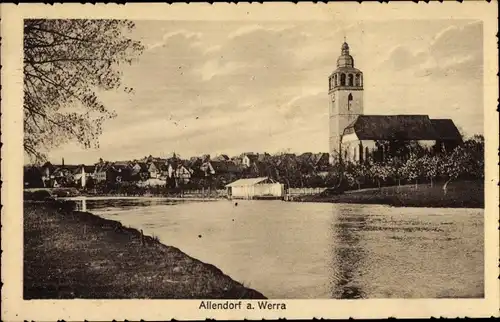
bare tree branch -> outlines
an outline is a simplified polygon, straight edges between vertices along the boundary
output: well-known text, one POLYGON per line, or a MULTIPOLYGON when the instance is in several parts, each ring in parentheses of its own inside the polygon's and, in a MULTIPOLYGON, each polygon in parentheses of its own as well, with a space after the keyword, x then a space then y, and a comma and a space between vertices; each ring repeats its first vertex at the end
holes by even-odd
POLYGON ((98 100, 96 89, 110 90, 119 88, 121 76, 118 66, 124 62, 128 63, 141 54, 144 48, 141 43, 128 38, 125 32, 131 30, 135 25, 129 21, 122 20, 54 19, 29 19, 24 21, 24 84, 25 100, 24 104, 25 122, 25 152, 36 160, 43 158, 45 151, 69 140, 74 140, 87 147, 93 144, 98 145, 97 138, 102 130, 102 122, 115 115, 114 111, 108 109, 98 100), (60 113, 74 106, 79 108, 71 112, 60 113))

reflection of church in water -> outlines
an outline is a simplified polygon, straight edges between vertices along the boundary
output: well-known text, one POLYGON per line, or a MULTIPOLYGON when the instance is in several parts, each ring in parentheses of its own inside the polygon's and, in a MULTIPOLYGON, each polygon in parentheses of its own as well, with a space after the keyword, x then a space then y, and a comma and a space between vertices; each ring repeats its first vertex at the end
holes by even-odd
POLYGON ((350 54, 349 45, 344 41, 341 47, 341 53, 337 60, 337 67, 329 77, 329 152, 332 160, 338 160, 340 151, 343 159, 359 162, 373 158, 384 158, 384 151, 377 148, 376 141, 383 141, 399 140, 408 141, 417 141, 424 147, 432 147, 438 145, 447 148, 456 146, 462 139, 459 131, 451 119, 430 119, 428 115, 364 115, 364 109, 363 94, 364 78, 363 74, 359 69, 355 68, 354 59, 350 54))

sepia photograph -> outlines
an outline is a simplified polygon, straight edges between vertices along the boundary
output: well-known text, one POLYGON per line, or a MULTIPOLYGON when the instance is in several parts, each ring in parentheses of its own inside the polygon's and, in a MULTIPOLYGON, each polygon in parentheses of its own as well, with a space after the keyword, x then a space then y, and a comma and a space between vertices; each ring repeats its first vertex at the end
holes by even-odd
MULTIPOLYGON (((486 176, 485 145, 491 134, 485 122, 496 106, 485 107, 485 91, 499 88, 497 78, 485 77, 497 71, 485 66, 485 22, 482 16, 429 18, 373 19, 332 14, 330 19, 262 19, 197 18, 97 17, 24 16, 20 19, 19 90, 22 159, 16 161, 22 182, 19 206, 21 300, 28 303, 40 300, 197 300, 191 307, 200 314, 209 311, 259 311, 286 312, 292 300, 411 300, 421 299, 480 300, 488 299, 486 288, 486 182, 498 182, 498 169, 486 176)), ((494 222, 498 221, 498 201, 489 200, 494 222)), ((499 140, 495 129, 492 140, 499 140)))

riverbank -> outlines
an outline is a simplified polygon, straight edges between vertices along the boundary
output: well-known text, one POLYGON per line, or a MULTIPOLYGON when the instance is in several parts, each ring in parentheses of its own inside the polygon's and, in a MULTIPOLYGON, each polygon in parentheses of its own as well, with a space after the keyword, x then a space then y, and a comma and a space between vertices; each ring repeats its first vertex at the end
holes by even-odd
POLYGON ((104 194, 90 193, 86 191, 82 191, 75 188, 29 188, 24 189, 25 199, 35 199, 40 198, 40 196, 61 198, 70 199, 68 200, 81 198, 96 199, 142 199, 177 200, 201 201, 208 200, 220 200, 227 199, 226 195, 216 194, 207 194, 205 195, 188 193, 164 195, 160 194, 140 194, 136 195, 130 194, 119 194, 115 193, 111 194, 104 194))
POLYGON ((60 199, 67 200, 126 200, 154 200, 177 201, 188 201, 207 202, 212 201, 227 200, 227 198, 217 198, 213 197, 209 198, 195 197, 169 197, 147 196, 115 196, 117 195, 110 196, 102 195, 104 196, 86 195, 71 197, 63 197, 60 199))
POLYGON ((161 244, 157 238, 143 235, 136 229, 125 227, 119 222, 105 219, 87 212, 73 211, 71 202, 42 201, 25 201, 24 206, 24 299, 67 299, 74 298, 97 299, 243 299, 266 299, 262 294, 235 281, 214 266, 192 258, 176 248, 161 244))
POLYGON ((354 191, 349 191, 342 194, 334 195, 329 195, 323 194, 296 197, 293 201, 304 202, 350 203, 357 204, 379 204, 388 205, 396 207, 418 207, 441 208, 484 208, 484 185, 482 181, 458 181, 449 183, 446 195, 443 193, 442 184, 428 185, 430 184, 383 187, 379 189, 366 189, 354 191))

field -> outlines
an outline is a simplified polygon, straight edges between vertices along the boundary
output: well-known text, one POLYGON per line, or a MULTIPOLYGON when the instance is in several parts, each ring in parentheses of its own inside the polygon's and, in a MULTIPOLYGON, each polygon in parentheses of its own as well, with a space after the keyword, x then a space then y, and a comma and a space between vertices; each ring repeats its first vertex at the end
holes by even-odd
POLYGON ((482 181, 458 181, 449 183, 446 195, 442 188, 442 183, 438 183, 431 186, 430 184, 412 185, 396 186, 348 191, 342 194, 336 195, 319 195, 303 196, 294 201, 311 202, 354 203, 365 204, 384 204, 394 206, 421 207, 440 207, 463 208, 484 208, 484 186, 482 181))
POLYGON ((150 298, 155 299, 264 299, 263 295, 236 282, 212 265, 201 262, 188 256, 176 248, 163 245, 154 237, 144 236, 137 230, 123 226, 118 222, 104 219, 89 213, 72 211, 71 203, 30 201, 24 204, 24 299, 64 299, 75 298, 98 299, 150 298))

